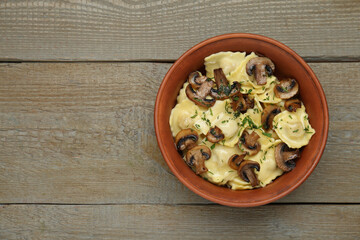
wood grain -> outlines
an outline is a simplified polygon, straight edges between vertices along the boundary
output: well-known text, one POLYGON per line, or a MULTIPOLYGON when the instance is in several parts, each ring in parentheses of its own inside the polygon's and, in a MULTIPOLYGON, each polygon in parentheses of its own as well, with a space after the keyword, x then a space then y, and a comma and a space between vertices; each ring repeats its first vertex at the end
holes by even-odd
POLYGON ((233 208, 214 205, 205 206, 169 205, 114 205, 106 206, 102 205, 88 206, 9 205, 0 207, 0 239, 105 239, 227 239, 231 238, 252 239, 332 239, 336 240, 359 239, 360 235, 360 205, 355 205, 272 205, 247 209, 233 208))
POLYGON ((281 41, 309 60, 360 60, 360 3, 356 0, 314 1, 310 0, 298 1, 241 1, 219 1, 213 0, 191 1, 159 0, 115 1, 110 0, 96 1, 66 0, 51 1, 25 0, 9 1, 0 1, 0 59, 7 61, 19 61, 28 60, 32 61, 53 60, 57 61, 80 60, 163 60, 176 59, 189 48, 199 42, 213 36, 233 32, 246 32, 264 35, 281 41))
MULTIPOLYGON (((160 63, 13 63, 0 65, 0 136, 0 203, 65 203, 88 204, 115 203, 163 203, 172 204, 209 203, 207 201, 189 191, 170 173, 162 158, 157 145, 153 125, 153 109, 157 90, 163 77, 172 64, 160 63)), ((357 91, 360 87, 359 63, 312 63, 311 66, 319 78, 327 95, 330 109, 330 131, 327 147, 320 163, 308 180, 290 195, 279 201, 285 203, 317 202, 338 203, 360 203, 360 197, 360 145, 360 116, 354 103, 360 101, 357 91)))

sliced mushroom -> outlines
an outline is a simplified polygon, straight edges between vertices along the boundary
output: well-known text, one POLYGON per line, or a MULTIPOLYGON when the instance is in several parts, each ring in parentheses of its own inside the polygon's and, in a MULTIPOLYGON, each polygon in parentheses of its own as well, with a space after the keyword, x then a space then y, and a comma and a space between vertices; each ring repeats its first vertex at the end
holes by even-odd
POLYGON ((291 100, 287 100, 284 105, 285 109, 291 112, 296 112, 297 109, 302 107, 300 106, 302 105, 300 100, 298 99, 289 99, 291 100))
POLYGON ((270 105, 266 106, 263 112, 263 114, 261 118, 263 130, 264 129, 266 130, 274 128, 273 127, 273 120, 275 116, 281 112, 280 108, 274 105, 270 105))
POLYGON ((275 149, 275 160, 279 168, 286 172, 290 171, 295 168, 296 165, 294 161, 293 160, 300 157, 300 153, 299 149, 292 149, 288 147, 285 143, 281 143, 277 145, 275 149))
POLYGON ((200 174, 208 171, 208 170, 205 166, 205 160, 208 160, 211 156, 211 151, 207 146, 203 145, 198 145, 188 151, 186 155, 186 163, 190 166, 195 166, 196 174, 200 174))
POLYGON ((211 91, 211 96, 217 100, 223 100, 228 98, 234 95, 238 92, 240 91, 240 83, 239 83, 235 81, 230 87, 230 84, 221 68, 214 70, 214 76, 215 82, 217 86, 217 89, 212 88, 211 91))
POLYGON ((237 171, 241 163, 244 159, 244 157, 248 154, 244 153, 246 154, 240 154, 242 155, 235 154, 230 157, 228 161, 228 165, 233 169, 237 171))
POLYGON ((215 104, 216 100, 212 98, 208 98, 207 96, 209 96, 211 89, 213 85, 213 81, 207 79, 206 81, 202 82, 200 87, 199 87, 195 91, 190 83, 186 88, 186 91, 185 91, 188 98, 196 104, 200 106, 205 107, 207 108, 212 106, 215 104))
POLYGON ((210 128, 210 129, 206 136, 207 140, 213 143, 216 143, 224 139, 224 135, 221 130, 221 129, 216 126, 214 128, 210 128))
POLYGON ((255 169, 258 171, 260 171, 260 165, 258 162, 249 160, 245 160, 241 162, 239 167, 238 170, 238 174, 240 177, 242 179, 247 182, 250 182, 251 186, 254 187, 258 185, 259 185, 259 181, 254 171, 255 169))
POLYGON ((199 71, 196 71, 189 74, 188 81, 192 88, 195 90, 199 89, 202 84, 207 80, 207 77, 202 75, 199 71))
POLYGON ((256 154, 260 151, 261 147, 261 145, 258 141, 258 139, 261 137, 254 131, 250 134, 246 131, 244 131, 240 138, 239 145, 240 149, 242 149, 246 152, 251 156, 256 154), (241 143, 241 147, 240 145, 241 143))
POLYGON ((285 99, 289 99, 293 97, 298 93, 299 87, 297 81, 294 79, 289 78, 287 79, 281 80, 280 83, 275 86, 274 90, 275 94, 278 98, 285 99))
POLYGON ((184 129, 179 132, 176 136, 175 139, 175 143, 177 148, 179 152, 181 152, 185 150, 188 150, 196 146, 197 145, 198 137, 199 137, 196 131, 192 129, 188 128, 189 129, 184 129))
POLYGON ((254 100, 250 98, 247 94, 243 94, 239 91, 231 98, 232 100, 231 104, 232 108, 235 112, 239 112, 244 113, 248 110, 246 109, 250 109, 254 107, 254 100))
POLYGON ((267 82, 267 77, 273 75, 274 69, 275 71, 275 66, 273 62, 268 58, 264 57, 257 57, 250 60, 249 60, 246 66, 246 71, 249 76, 253 75, 254 73, 254 77, 258 85, 265 85, 267 82))

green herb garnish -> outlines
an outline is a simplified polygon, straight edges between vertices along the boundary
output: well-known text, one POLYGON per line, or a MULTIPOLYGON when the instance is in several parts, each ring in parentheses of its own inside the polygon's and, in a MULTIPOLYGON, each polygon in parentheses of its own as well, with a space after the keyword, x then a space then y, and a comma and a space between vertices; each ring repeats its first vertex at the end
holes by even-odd
POLYGON ((197 110, 195 110, 195 115, 191 116, 191 118, 195 118, 198 114, 197 110))
POLYGON ((273 135, 270 133, 262 132, 262 134, 268 137, 271 137, 273 135))

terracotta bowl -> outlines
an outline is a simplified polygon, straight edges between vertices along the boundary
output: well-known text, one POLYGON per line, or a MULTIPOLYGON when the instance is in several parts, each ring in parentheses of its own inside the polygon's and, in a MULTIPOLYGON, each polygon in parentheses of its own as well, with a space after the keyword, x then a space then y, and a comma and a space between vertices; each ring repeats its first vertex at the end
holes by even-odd
POLYGON ((262 205, 272 202, 288 194, 295 189, 308 178, 318 163, 324 150, 328 133, 329 119, 327 103, 323 90, 317 78, 311 69, 301 57, 288 47, 278 41, 259 35, 238 33, 213 37, 196 45, 183 54, 173 65, 164 78, 158 92, 155 105, 154 120, 156 135, 159 147, 164 158, 170 169, 179 180, 192 191, 208 200, 224 205, 239 207, 248 207, 262 205), (244 51, 248 53, 254 52, 259 53, 271 59, 276 67, 275 74, 278 78, 285 77, 293 77, 299 82, 301 99, 305 105, 312 126, 316 131, 310 142, 302 151, 301 158, 297 160, 295 169, 279 177, 272 183, 263 188, 248 190, 235 191, 227 188, 215 185, 196 175, 186 164, 177 151, 175 147, 169 124, 170 113, 176 102, 176 98, 183 84, 187 80, 188 74, 204 67, 204 58, 219 51, 244 51))

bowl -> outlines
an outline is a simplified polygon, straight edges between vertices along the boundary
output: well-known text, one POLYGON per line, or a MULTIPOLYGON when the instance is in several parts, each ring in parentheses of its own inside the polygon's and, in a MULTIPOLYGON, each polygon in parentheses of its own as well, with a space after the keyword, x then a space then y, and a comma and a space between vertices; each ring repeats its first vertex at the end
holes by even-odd
POLYGON ((311 174, 320 160, 326 144, 329 124, 328 107, 324 92, 319 81, 307 63, 297 54, 287 46, 273 39, 259 35, 243 33, 232 33, 213 37, 194 46, 184 53, 171 67, 161 83, 156 99, 154 115, 155 132, 160 150, 164 159, 175 176, 187 187, 195 193, 208 200, 224 205, 238 207, 249 207, 267 204, 283 197, 299 187, 311 174), (275 74, 277 78, 288 77, 294 77, 299 83, 301 99, 306 107, 312 127, 316 130, 308 145, 303 149, 300 159, 297 160, 295 169, 290 172, 284 174, 265 187, 249 190, 233 190, 210 183, 194 173, 187 165, 176 150, 169 123, 170 112, 175 105, 179 91, 190 73, 204 67, 204 58, 210 55, 222 51, 238 51, 250 53, 255 52, 270 58, 276 66, 275 74))

